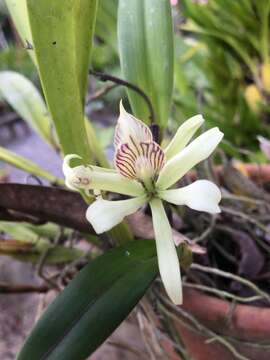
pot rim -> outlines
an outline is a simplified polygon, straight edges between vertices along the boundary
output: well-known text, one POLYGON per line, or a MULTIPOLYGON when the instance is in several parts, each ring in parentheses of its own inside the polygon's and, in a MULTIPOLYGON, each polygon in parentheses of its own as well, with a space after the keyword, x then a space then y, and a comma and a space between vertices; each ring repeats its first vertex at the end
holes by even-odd
POLYGON ((183 309, 188 311, 194 315, 200 321, 204 324, 208 325, 213 329, 225 335, 234 336, 243 340, 265 341, 270 339, 270 307, 258 307, 253 305, 243 304, 238 304, 232 309, 232 304, 229 300, 225 300, 209 295, 207 295, 198 290, 184 288, 183 291, 184 294, 183 309), (228 321, 228 316, 230 317, 230 321, 228 321))
MULTIPOLYGON (((232 309, 232 302, 228 300, 224 300, 214 296, 206 294, 202 291, 196 289, 184 288, 183 290, 184 296, 183 309, 190 312, 203 323, 212 326, 210 327, 226 335, 233 336, 243 340, 252 340, 256 341, 261 340, 270 340, 270 307, 260 307, 253 305, 239 303, 232 309), (228 321, 228 316, 230 316, 230 321, 228 321)), ((244 164, 248 174, 254 181, 261 183, 270 181, 270 165, 266 164, 244 164)), ((217 170, 219 174, 223 171, 221 166, 217 170)))

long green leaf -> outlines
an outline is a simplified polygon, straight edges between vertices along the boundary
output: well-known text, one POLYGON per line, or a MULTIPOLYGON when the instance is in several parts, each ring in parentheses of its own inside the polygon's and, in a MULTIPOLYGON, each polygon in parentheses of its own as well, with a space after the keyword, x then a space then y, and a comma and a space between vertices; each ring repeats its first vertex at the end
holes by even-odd
MULTIPOLYGON (((22 41, 25 48, 31 47, 32 43, 32 35, 31 33, 29 21, 27 13, 27 8, 26 1, 28 0, 5 0, 10 14, 17 30, 20 36, 22 41)), ((29 51, 29 53, 34 62, 35 62, 35 54, 33 51, 29 51)))
POLYGON ((52 183, 54 183, 60 185, 64 185, 64 181, 63 180, 56 177, 50 173, 43 169, 38 166, 38 165, 27 159, 2 147, 0 147, 0 160, 5 162, 13 166, 31 174, 35 175, 39 177, 42 177, 52 183))
MULTIPOLYGON (((118 36, 121 66, 124 78, 134 84, 140 87, 150 98, 154 108, 157 122, 164 130, 168 121, 173 85, 173 32, 170 2, 167 0, 128 0, 119 0, 118 19, 118 36)), ((146 105, 144 99, 129 89, 128 94, 132 109, 136 116, 147 122, 149 118, 149 110, 146 105)))
POLYGON ((84 122, 84 100, 87 81, 92 39, 95 22, 96 12, 96 0, 61 0, 57 1, 51 0, 27 0, 27 7, 35 54, 36 54, 37 64, 46 100, 55 125, 58 137, 64 153, 75 153, 80 155, 85 161, 89 162, 90 152, 84 122))
POLYGON ((18 356, 18 360, 83 360, 93 352, 114 330, 129 313, 144 294, 158 272, 154 242, 148 241, 138 241, 130 243, 126 248, 118 248, 109 252, 93 261, 84 268, 50 306, 35 327, 18 356))
POLYGON ((2 97, 36 132, 50 144, 57 148, 53 133, 52 125, 45 103, 38 90, 30 80, 18 73, 11 71, 2 71, 0 74, 0 97, 2 97))

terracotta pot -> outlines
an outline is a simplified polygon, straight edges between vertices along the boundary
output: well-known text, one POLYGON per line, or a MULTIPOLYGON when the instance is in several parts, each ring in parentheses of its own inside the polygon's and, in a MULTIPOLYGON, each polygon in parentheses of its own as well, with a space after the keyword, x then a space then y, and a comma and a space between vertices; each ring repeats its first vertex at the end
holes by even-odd
MULTIPOLYGON (((261 343, 270 344, 270 308, 261 308, 253 306, 240 304, 233 308, 231 302, 227 301, 211 296, 206 295, 201 292, 191 289, 184 288, 184 301, 182 308, 189 313, 209 329, 218 334, 227 336, 234 340, 232 343, 237 352, 242 356, 242 359, 257 360, 270 360, 270 348, 260 348, 256 347, 255 343, 261 343)), ((207 342, 212 336, 206 336, 199 331, 192 330, 178 321, 174 321, 175 328, 179 333, 183 342, 191 356, 192 360, 233 360, 241 357, 236 357, 228 348, 216 341, 207 342)), ((270 165, 264 165, 260 166, 251 164, 246 166, 247 172, 251 178, 259 183, 270 182, 270 165)))
MULTIPOLYGON (((191 314, 202 324, 206 326, 217 334, 229 336, 238 342, 232 343, 237 352, 248 359, 253 360, 270 360, 270 348, 256 348, 251 344, 261 342, 270 344, 270 308, 261 308, 253 306, 239 304, 232 311, 231 303, 214 297, 203 294, 201 292, 189 289, 184 289, 184 298, 183 309, 191 314), (231 320, 228 322, 228 315, 231 320)), ((176 329, 179 333, 189 353, 194 360, 229 360, 238 359, 228 349, 217 341, 213 341, 209 343, 205 342, 210 339, 199 332, 191 330, 175 320, 174 324, 176 329)))

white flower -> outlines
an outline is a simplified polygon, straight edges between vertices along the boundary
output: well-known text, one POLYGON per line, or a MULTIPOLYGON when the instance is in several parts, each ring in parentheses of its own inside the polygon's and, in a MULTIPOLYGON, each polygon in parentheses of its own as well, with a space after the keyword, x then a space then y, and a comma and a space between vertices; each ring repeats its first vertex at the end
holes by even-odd
POLYGON ((180 270, 178 258, 172 236, 172 231, 163 206, 162 200, 178 205, 185 205, 193 209, 207 212, 212 214, 220 212, 218 205, 221 199, 221 192, 215 184, 207 180, 198 180, 190 185, 177 189, 168 189, 173 185, 193 167, 211 155, 223 137, 223 133, 217 128, 210 129, 189 143, 192 137, 204 121, 201 115, 194 116, 185 122, 178 130, 167 148, 163 150, 153 139, 151 131, 144 123, 125 111, 121 102, 120 105, 120 114, 116 128, 114 141, 115 149, 115 171, 94 166, 82 166, 70 167, 70 161, 74 158, 78 158, 78 155, 69 155, 64 158, 63 171, 66 178, 66 185, 72 189, 81 189, 87 192, 91 190, 103 190, 131 196, 131 199, 114 201, 105 200, 100 197, 89 206, 86 217, 98 234, 109 230, 123 220, 125 216, 132 214, 148 202, 152 212, 160 274, 166 290, 172 301, 176 304, 182 304, 182 291, 180 270))

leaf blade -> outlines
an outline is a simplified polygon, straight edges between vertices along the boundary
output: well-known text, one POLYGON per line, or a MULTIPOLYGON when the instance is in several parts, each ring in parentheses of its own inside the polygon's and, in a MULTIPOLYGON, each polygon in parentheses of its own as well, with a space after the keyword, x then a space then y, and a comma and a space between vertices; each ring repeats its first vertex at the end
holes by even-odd
POLYGON ((0 95, 30 126, 36 132, 48 143, 54 147, 57 148, 52 130, 52 124, 44 101, 39 92, 32 82, 22 75, 12 71, 0 71, 0 95))
POLYGON ((76 358, 76 360, 84 359, 100 345, 128 314, 140 299, 157 274, 157 264, 155 253, 154 243, 150 241, 138 241, 130 243, 127 247, 115 249, 98 258, 86 266, 48 309, 27 341, 17 359, 19 360, 29 359, 31 353, 31 358, 55 360, 72 359, 76 358), (84 289, 84 297, 82 295, 84 289), (90 336, 82 336, 88 334, 90 336))
POLYGON ((5 162, 17 168, 39 177, 42 177, 52 183, 60 185, 64 185, 64 180, 57 177, 43 169, 33 162, 19 155, 0 146, 0 160, 5 162))
MULTIPOLYGON (((164 130, 167 123, 171 104, 173 84, 173 34, 171 10, 169 1, 155 0, 157 1, 147 0, 131 0, 127 2, 124 0, 120 0, 118 11, 118 36, 120 60, 123 77, 130 82, 138 86, 147 94, 151 101, 154 108, 157 123, 164 130)), ((143 98, 130 89, 127 92, 133 111, 137 117, 148 123, 149 111, 143 98)))
POLYGON ((92 43, 93 28, 95 23, 96 9, 96 0, 82 0, 78 1, 72 0, 55 2, 51 0, 42 0, 38 2, 34 0, 27 0, 27 5, 28 13, 33 40, 34 50, 36 55, 37 63, 42 85, 48 106, 54 122, 61 146, 63 150, 64 154, 75 153, 81 156, 84 160, 89 162, 90 152, 84 122, 84 110, 85 94, 88 72, 88 68, 92 43))

